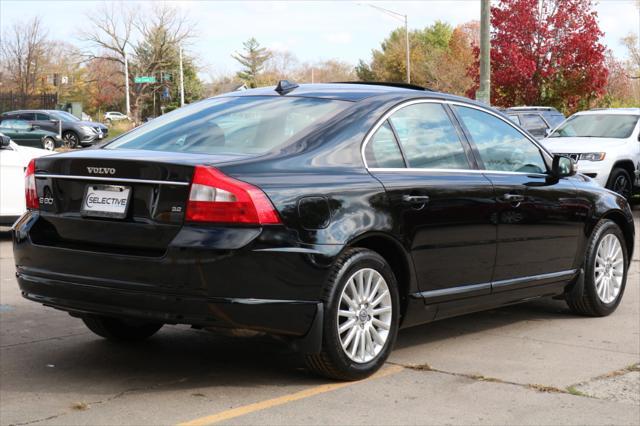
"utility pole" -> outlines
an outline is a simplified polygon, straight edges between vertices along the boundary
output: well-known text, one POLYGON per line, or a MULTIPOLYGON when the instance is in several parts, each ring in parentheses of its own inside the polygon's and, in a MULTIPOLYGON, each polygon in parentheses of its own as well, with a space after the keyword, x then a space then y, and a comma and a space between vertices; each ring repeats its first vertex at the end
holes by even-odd
POLYGON ((125 93, 126 111, 126 115, 129 116, 130 114, 130 104, 129 83, 128 62, 126 51, 124 53, 123 51, 124 56, 124 60, 125 88, 125 93))
MULTIPOLYGON (((410 48, 408 26, 408 15, 399 13, 382 7, 367 3, 365 5, 369 6, 380 11, 397 19, 404 21, 405 29, 405 39, 406 61, 406 81, 409 85, 410 81, 410 67, 411 69, 410 60, 410 48)), ((361 2, 357 4, 363 5, 361 2)))
POLYGON ((489 105, 490 105, 490 95, 491 91, 490 76, 491 71, 490 62, 490 52, 491 48, 490 41, 490 0, 481 0, 480 40, 480 87, 476 94, 476 99, 489 105))
POLYGON ((180 82, 180 103, 181 107, 184 106, 184 83, 183 68, 182 47, 180 47, 179 50, 179 60, 180 82))
POLYGON ((408 18, 406 14, 404 16, 405 27, 405 31, 406 53, 406 75, 407 83, 410 84, 410 45, 409 41, 408 22, 408 18))

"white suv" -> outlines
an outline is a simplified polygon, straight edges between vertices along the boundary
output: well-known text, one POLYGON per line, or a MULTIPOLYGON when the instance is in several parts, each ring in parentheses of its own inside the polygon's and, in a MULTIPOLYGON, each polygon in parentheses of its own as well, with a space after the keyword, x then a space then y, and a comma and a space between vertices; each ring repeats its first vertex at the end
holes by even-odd
POLYGON ((634 187, 640 186, 640 108, 619 108, 585 111, 574 114, 561 124, 546 138, 542 142, 552 153, 571 156, 578 164, 578 171, 596 180, 600 185, 619 193, 628 198, 633 194, 634 187))
POLYGON ((106 112, 104 116, 104 121, 115 121, 126 120, 130 120, 130 118, 126 115, 119 112, 113 111, 109 112, 106 112))

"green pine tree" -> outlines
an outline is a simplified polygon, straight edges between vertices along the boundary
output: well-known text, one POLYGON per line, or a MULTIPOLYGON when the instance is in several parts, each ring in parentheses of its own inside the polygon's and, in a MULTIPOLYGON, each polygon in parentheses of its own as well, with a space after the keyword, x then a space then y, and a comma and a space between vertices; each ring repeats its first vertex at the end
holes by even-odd
POLYGON ((237 53, 231 56, 240 63, 244 67, 241 71, 237 73, 238 78, 245 82, 249 87, 253 88, 257 87, 257 79, 264 67, 265 62, 272 56, 268 49, 261 47, 257 40, 252 37, 252 38, 243 43, 243 53, 237 53))

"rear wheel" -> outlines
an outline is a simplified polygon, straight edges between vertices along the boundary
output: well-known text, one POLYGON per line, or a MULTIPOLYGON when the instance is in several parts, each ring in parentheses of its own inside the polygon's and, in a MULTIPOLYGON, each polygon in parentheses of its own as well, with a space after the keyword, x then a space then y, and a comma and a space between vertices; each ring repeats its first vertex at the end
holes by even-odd
POLYGON ((47 137, 43 139, 43 144, 42 142, 43 148, 43 149, 47 150, 52 151, 55 149, 55 141, 54 139, 50 137, 47 137))
POLYGON ((631 197, 632 193, 633 186, 633 182, 627 170, 620 168, 614 168, 611 173, 609 180, 606 187, 611 190, 623 196, 628 199, 631 197))
POLYGON ((138 321, 99 316, 84 316, 82 319, 86 326, 97 335, 113 341, 140 341, 149 338, 161 328, 163 324, 143 322, 138 321))
POLYGON ((358 248, 346 251, 336 263, 325 292, 324 305, 323 344, 321 354, 306 355, 306 363, 310 370, 326 377, 342 380, 357 380, 368 376, 380 368, 384 363, 392 349, 397 335, 399 319, 399 297, 395 276, 384 258, 370 250, 358 248))
POLYGON ((590 316, 605 316, 614 312, 621 301, 626 284, 628 260, 624 237, 619 227, 613 222, 609 220, 603 220, 597 224, 590 238, 587 248, 584 271, 584 286, 582 294, 568 293, 566 299, 569 306, 574 313, 590 316))

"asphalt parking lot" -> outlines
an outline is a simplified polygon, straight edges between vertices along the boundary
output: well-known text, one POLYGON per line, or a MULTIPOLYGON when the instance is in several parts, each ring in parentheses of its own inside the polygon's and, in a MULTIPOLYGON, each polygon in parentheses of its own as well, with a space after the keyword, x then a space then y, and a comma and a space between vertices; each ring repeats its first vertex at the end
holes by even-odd
MULTIPOLYGON (((335 383, 308 375, 299 360, 283 346, 271 340, 221 337, 182 326, 167 326, 146 343, 127 347, 106 342, 89 332, 80 321, 62 312, 21 299, 15 280, 10 238, 6 232, 0 234, 0 421, 1 425, 52 424, 76 425, 97 424, 251 424, 640 424, 640 243, 636 234, 636 250, 624 298, 618 310, 608 318, 582 318, 571 315, 563 302, 546 300, 460 317, 402 331, 388 364, 375 377, 356 383, 335 383)), ((640 206, 635 207, 636 227, 640 230, 640 206)))

